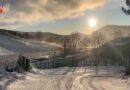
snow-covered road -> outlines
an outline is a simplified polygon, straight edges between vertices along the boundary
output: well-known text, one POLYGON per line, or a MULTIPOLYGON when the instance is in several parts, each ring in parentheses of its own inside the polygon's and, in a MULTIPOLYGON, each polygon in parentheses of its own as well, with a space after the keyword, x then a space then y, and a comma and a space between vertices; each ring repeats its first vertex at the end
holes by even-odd
POLYGON ((24 78, 18 78, 12 82, 7 86, 7 90, 130 90, 130 83, 129 79, 124 79, 126 80, 121 79, 121 73, 117 73, 117 70, 115 69, 116 72, 109 72, 113 68, 105 69, 100 70, 101 73, 98 73, 98 75, 95 75, 95 71, 94 68, 88 68, 82 67, 78 68, 72 67, 74 68, 65 67, 67 68, 50 69, 41 71, 37 71, 37 73, 28 73, 25 75, 18 74, 19 76, 24 78))

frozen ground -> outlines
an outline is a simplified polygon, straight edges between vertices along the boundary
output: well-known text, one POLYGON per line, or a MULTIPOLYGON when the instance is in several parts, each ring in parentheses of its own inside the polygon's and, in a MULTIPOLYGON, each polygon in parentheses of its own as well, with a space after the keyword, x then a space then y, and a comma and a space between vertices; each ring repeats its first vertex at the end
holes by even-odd
POLYGON ((117 67, 101 67, 100 70, 98 68, 97 75, 95 73, 95 68, 86 67, 88 68, 82 67, 78 68, 74 67, 73 68, 67 67, 65 68, 51 69, 39 71, 34 72, 36 73, 17 74, 8 75, 7 77, 2 79, 1 82, 1 88, 2 88, 6 90, 130 90, 130 82, 129 78, 123 79, 122 78, 122 70, 124 69, 117 67))
POLYGON ((4 35, 1 35, 0 33, 0 55, 5 55, 15 53, 20 53, 35 52, 39 52, 53 50, 57 50, 57 45, 56 44, 52 44, 45 42, 32 41, 26 40, 16 39, 12 37, 4 35))

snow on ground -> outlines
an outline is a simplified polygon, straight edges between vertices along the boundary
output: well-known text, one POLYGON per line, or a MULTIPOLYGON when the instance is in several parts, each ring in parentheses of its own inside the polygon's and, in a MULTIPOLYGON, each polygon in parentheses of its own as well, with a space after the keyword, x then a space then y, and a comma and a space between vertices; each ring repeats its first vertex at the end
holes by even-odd
POLYGON ((32 73, 20 74, 16 74, 17 79, 10 81, 11 82, 5 85, 7 85, 5 90, 130 90, 130 82, 129 78, 127 79, 122 79, 122 68, 116 67, 110 68, 112 67, 102 68, 101 67, 99 71, 98 69, 98 73, 96 76, 95 72, 95 68, 85 67, 65 67, 67 68, 49 69, 44 70, 40 71, 37 71, 32 73), (113 72, 112 71, 113 69, 113 72))
POLYGON ((0 55, 5 55, 13 53, 12 52, 8 50, 1 47, 0 48, 0 55))
POLYGON ((0 35, 0 55, 2 55, 1 52, 4 52, 5 54, 12 53, 17 53, 21 52, 19 53, 24 52, 22 53, 29 52, 38 52, 50 50, 55 50, 58 48, 56 47, 58 46, 47 43, 38 42, 26 40, 17 39, 10 37, 12 36, 0 35))

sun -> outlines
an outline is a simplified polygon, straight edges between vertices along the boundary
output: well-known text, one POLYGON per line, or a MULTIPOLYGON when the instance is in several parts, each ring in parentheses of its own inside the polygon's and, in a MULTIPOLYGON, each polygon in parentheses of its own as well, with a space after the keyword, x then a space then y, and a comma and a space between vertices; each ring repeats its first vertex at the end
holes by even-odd
POLYGON ((88 21, 88 25, 91 27, 96 27, 97 23, 97 19, 93 18, 90 18, 88 21))

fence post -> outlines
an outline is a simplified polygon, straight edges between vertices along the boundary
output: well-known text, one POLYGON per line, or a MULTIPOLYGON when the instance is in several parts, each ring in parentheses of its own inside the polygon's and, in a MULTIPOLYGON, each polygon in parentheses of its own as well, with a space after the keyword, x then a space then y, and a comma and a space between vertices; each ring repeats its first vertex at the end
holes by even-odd
POLYGON ((128 56, 126 59, 125 72, 126 75, 130 75, 130 58, 128 56))
POLYGON ((94 58, 95 60, 95 74, 98 75, 98 66, 97 68, 98 64, 98 57, 94 58))
POLYGON ((20 71, 20 72, 24 70, 25 71, 29 71, 30 67, 30 64, 29 59, 28 59, 24 56, 20 55, 17 61, 17 62, 16 66, 18 71, 20 71))
POLYGON ((43 61, 39 60, 40 62, 40 72, 42 68, 42 66, 41 68, 42 64, 41 62, 43 61))

